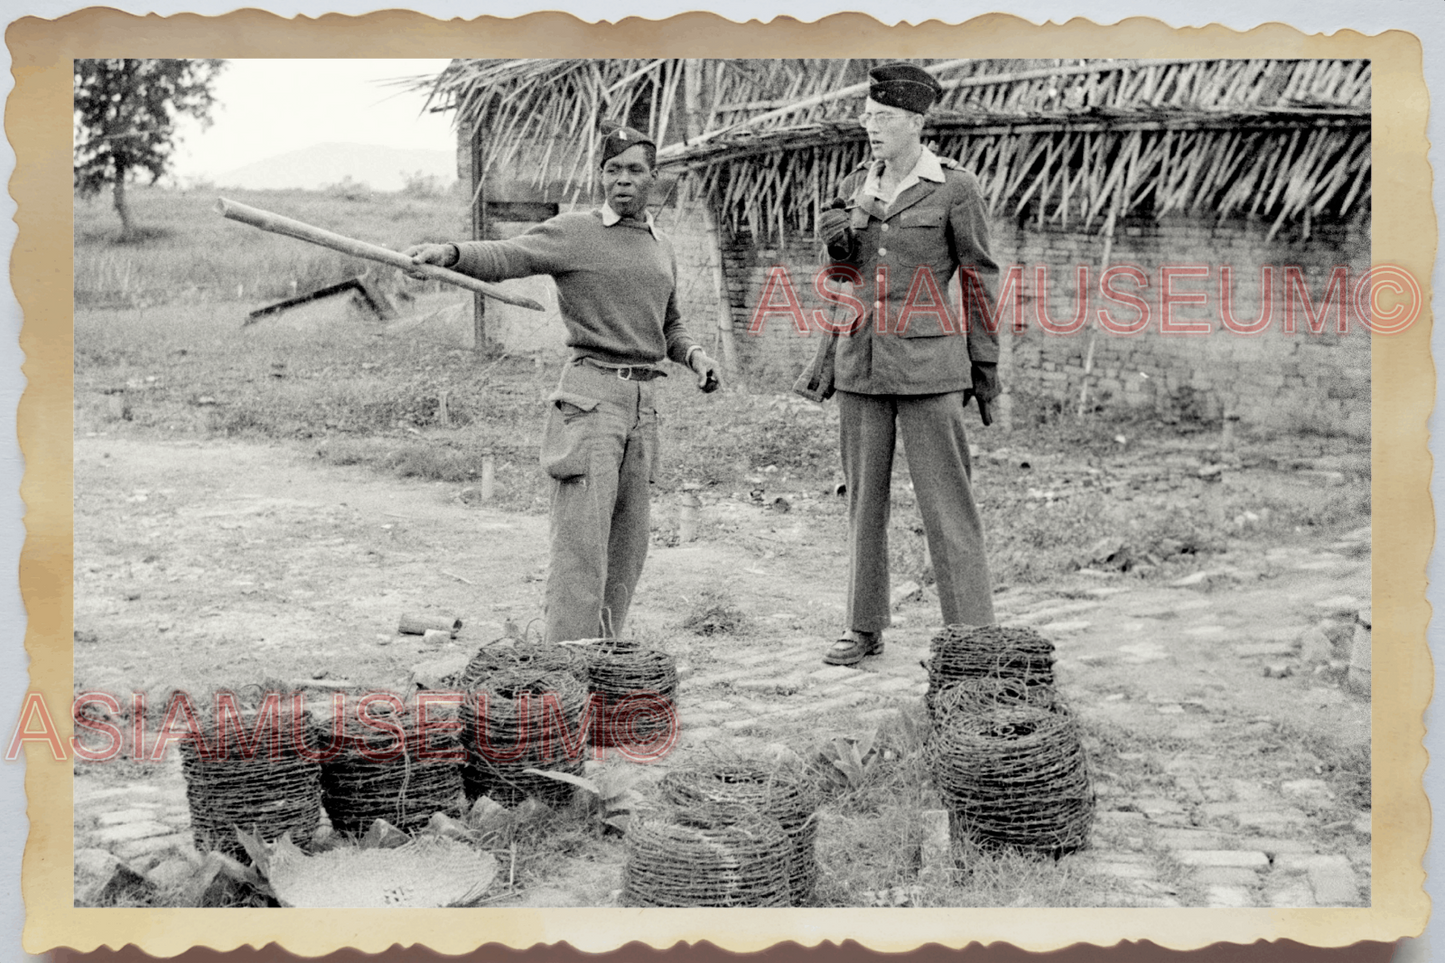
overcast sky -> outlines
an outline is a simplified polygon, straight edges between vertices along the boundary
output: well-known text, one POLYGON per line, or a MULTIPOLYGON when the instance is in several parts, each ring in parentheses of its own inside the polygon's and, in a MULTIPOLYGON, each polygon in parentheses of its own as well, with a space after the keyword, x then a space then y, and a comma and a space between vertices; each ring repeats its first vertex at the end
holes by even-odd
POLYGON ((341 142, 453 151, 450 114, 422 114, 424 96, 400 92, 379 82, 394 78, 437 74, 448 64, 448 60, 230 60, 213 87, 217 102, 212 114, 213 124, 205 130, 187 120, 178 127, 182 136, 173 170, 178 179, 209 177, 276 155, 322 143, 341 142))

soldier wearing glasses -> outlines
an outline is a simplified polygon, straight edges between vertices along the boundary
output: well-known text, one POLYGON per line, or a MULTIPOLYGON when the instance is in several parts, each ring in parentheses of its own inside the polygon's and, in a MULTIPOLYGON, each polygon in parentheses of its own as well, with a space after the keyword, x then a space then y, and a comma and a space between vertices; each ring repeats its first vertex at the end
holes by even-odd
POLYGON ((900 435, 923 522, 945 624, 985 625, 994 623, 991 586, 980 516, 972 493, 970 454, 963 421, 967 400, 976 399, 984 425, 991 423, 989 405, 999 394, 997 333, 986 328, 976 307, 959 319, 955 309, 905 312, 907 305, 952 304, 956 271, 973 270, 991 300, 999 268, 991 255, 985 207, 976 178, 922 144, 925 114, 942 92, 936 78, 912 63, 883 64, 870 72, 870 89, 861 120, 873 158, 843 179, 833 208, 820 216, 819 233, 831 262, 855 268, 861 279, 860 298, 866 310, 836 341, 833 383, 840 403, 840 446, 849 502, 849 570, 846 630, 824 657, 829 664, 852 665, 883 650, 882 631, 891 623, 887 538, 894 449, 900 435))
POLYGON ((623 127, 607 133, 602 142, 601 179, 606 201, 599 209, 561 214, 511 240, 416 245, 405 252, 416 263, 434 263, 489 282, 542 274, 553 276, 571 357, 549 402, 540 458, 553 481, 550 511, 550 555, 544 614, 546 640, 555 642, 619 634, 641 573, 649 542, 650 485, 657 466, 658 429, 653 380, 666 374, 658 366, 664 357, 691 368, 704 392, 719 387, 719 367, 687 334, 679 313, 676 291, 676 259, 672 243, 656 229, 646 207, 656 174, 656 145, 638 131, 623 127))

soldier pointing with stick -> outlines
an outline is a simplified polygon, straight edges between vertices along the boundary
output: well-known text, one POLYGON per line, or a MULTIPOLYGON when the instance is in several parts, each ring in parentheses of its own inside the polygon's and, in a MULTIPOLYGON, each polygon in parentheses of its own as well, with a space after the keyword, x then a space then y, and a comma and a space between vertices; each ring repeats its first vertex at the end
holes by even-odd
POLYGON ((551 642, 616 635, 624 625, 648 548, 650 493, 658 458, 658 428, 653 381, 666 373, 657 366, 665 357, 691 368, 702 391, 714 391, 720 384, 718 365, 686 333, 677 304, 675 254, 671 242, 656 229, 646 207, 656 173, 656 145, 637 130, 622 127, 605 134, 601 148, 604 203, 598 210, 562 214, 511 240, 416 245, 403 252, 417 265, 436 265, 488 282, 544 274, 553 277, 571 356, 551 397, 541 447, 541 464, 553 480, 550 516, 550 560, 545 596, 546 639, 551 642))

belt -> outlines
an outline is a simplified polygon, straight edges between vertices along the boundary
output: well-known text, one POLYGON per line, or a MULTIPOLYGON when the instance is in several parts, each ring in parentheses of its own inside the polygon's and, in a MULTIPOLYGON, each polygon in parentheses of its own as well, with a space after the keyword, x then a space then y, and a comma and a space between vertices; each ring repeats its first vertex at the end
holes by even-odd
POLYGON ((616 365, 598 361, 592 357, 576 357, 572 362, 575 366, 584 364, 604 371, 615 372, 618 379, 643 382, 666 376, 666 372, 654 367, 642 365, 616 365))

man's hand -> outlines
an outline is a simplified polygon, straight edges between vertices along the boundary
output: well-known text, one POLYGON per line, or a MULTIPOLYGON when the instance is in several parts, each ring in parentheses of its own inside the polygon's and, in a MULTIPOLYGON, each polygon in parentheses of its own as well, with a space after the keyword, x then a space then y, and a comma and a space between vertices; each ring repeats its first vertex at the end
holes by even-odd
MULTIPOLYGON (((449 268, 453 267, 459 259, 459 251, 454 244, 440 244, 424 243, 406 248, 401 253, 405 256, 410 258, 415 265, 432 264, 440 267, 449 268)), ((408 272, 412 278, 424 279, 425 275, 408 272)))
POLYGON ((698 349, 691 352, 688 358, 689 367, 698 375, 698 388, 705 393, 710 393, 718 389, 721 385, 720 366, 704 350, 698 349))
POLYGON ((831 207, 819 214, 818 231, 820 240, 829 247, 843 248, 851 246, 850 216, 845 208, 831 207))
POLYGON ((996 363, 984 362, 973 362, 971 366, 972 387, 965 391, 963 402, 965 406, 970 398, 976 398, 983 425, 987 427, 992 424, 991 404, 1001 392, 996 363))

